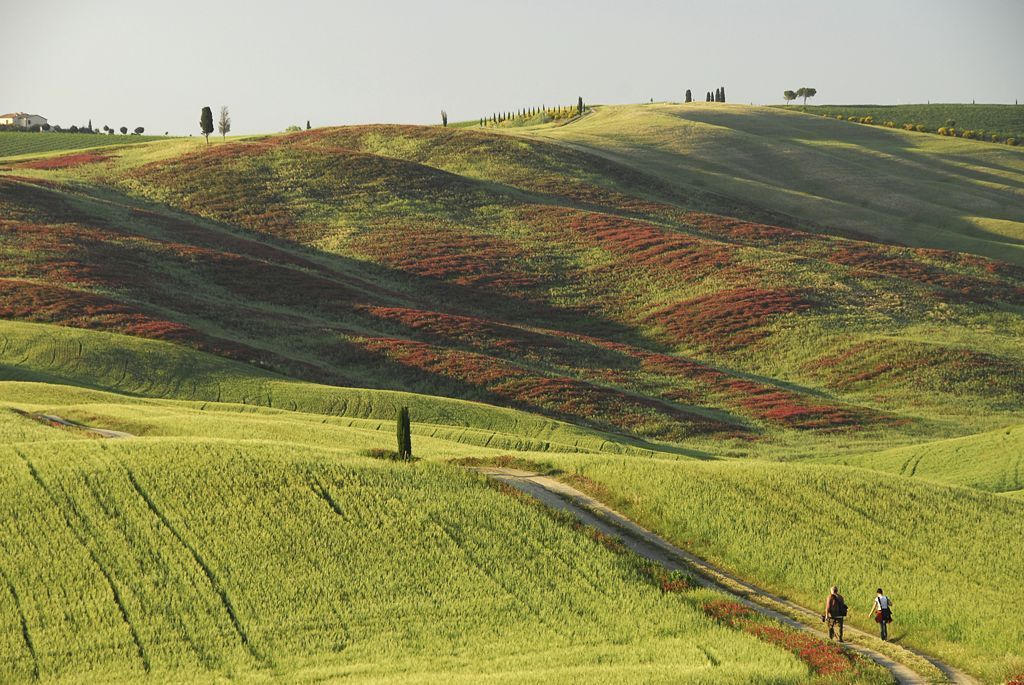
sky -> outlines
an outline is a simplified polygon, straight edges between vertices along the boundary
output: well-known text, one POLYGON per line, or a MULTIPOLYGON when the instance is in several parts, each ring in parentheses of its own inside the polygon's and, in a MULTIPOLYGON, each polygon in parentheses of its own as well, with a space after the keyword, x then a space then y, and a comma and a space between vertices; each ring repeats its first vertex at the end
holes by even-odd
POLYGON ((445 108, 451 121, 476 119, 496 111, 575 102, 578 95, 593 104, 680 100, 688 87, 697 98, 723 84, 730 102, 780 104, 782 91, 803 86, 817 87, 819 103, 1024 102, 1024 0, 906 0, 678 1, 630 0, 436 0, 432 2, 397 0, 174 1, 0 0, 0 42, 7 58, 0 72, 0 110, 38 113, 61 125, 144 126, 147 133, 198 134, 200 107, 229 105, 235 134, 270 132, 311 121, 313 126, 384 122, 435 123, 445 108))

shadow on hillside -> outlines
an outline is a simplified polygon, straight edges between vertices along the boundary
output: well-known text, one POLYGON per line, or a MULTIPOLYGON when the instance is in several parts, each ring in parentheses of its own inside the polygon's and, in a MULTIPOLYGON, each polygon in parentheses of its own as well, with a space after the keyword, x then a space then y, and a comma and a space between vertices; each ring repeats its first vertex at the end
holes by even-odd
MULTIPOLYGON (((732 129, 754 146, 740 151, 733 148, 723 151, 720 162, 695 156, 656 150, 666 168, 683 166, 684 171, 718 175, 738 184, 738 188, 752 181, 788 203, 801 200, 790 192, 796 187, 809 196, 807 202, 821 201, 837 205, 831 210, 838 218, 842 207, 875 224, 901 226, 908 215, 919 231, 941 229, 951 236, 929 246, 963 250, 965 246, 956 244, 956 237, 966 238, 975 252, 999 259, 1007 259, 1001 245, 1024 245, 1023 241, 989 232, 962 218, 966 214, 1024 222, 1024 202, 1014 202, 1016 194, 978 184, 994 184, 1024 189, 1024 160, 1019 170, 982 157, 953 156, 949 159, 917 151, 908 135, 927 136, 811 116, 797 117, 781 113, 757 117, 725 110, 718 111, 696 110, 676 112, 677 117, 732 129), (851 144, 838 152, 828 146, 838 140, 851 144), (1018 174, 1021 180, 1007 179, 996 171, 1018 174), (932 189, 929 197, 921 197, 922 186, 932 189), (742 165, 742 175, 737 176, 737 163, 742 165)), ((1015 155, 1019 152, 1010 148, 991 150, 992 154, 1015 155)), ((1024 264, 1024 254, 1008 258, 1024 264)))
MULTIPOLYGON (((509 326, 544 327, 556 332, 644 343, 631 329, 584 312, 561 309, 540 302, 520 300, 499 293, 441 282, 360 260, 323 252, 278 238, 203 219, 106 188, 77 185, 67 192, 32 186, 45 206, 47 198, 60 205, 63 220, 100 229, 118 245, 138 243, 132 236, 143 236, 158 243, 143 243, 136 253, 118 252, 114 273, 122 281, 110 284, 132 303, 165 319, 184 323, 206 334, 242 343, 245 362, 256 352, 263 360, 262 367, 308 381, 420 392, 513 407, 607 431, 641 448, 703 458, 712 457, 702 451, 651 443, 583 415, 565 414, 499 396, 482 387, 397 361, 380 352, 357 347, 341 335, 387 336, 388 330, 356 308, 359 304, 435 309, 437 302, 450 303, 452 312, 507 318, 509 326), (339 302, 320 302, 327 288, 338 286, 339 299, 349 294, 356 299, 339 302), (312 292, 290 293, 288 279, 298 282, 312 292), (173 248, 153 257, 151 244, 173 248)), ((89 252, 93 245, 83 236, 67 255, 84 259, 84 268, 108 266, 109 252, 89 252)), ((723 412, 701 408, 701 412, 742 427, 744 423, 723 412)), ((594 348, 594 357, 608 351, 594 348)))

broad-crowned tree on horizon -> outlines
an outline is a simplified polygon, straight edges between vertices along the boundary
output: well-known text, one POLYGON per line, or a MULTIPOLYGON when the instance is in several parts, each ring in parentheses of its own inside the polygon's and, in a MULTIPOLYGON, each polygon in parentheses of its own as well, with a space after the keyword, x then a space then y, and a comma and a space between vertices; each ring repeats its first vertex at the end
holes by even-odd
POLYGON ((797 93, 791 90, 787 90, 783 92, 783 98, 788 104, 797 98, 797 93))
POLYGON ((226 138, 226 134, 231 131, 231 119, 228 106, 221 106, 218 124, 218 131, 222 136, 222 140, 226 138))
POLYGON ((207 145, 209 141, 209 136, 214 130, 212 111, 209 106, 204 106, 201 112, 200 125, 202 134, 205 136, 207 145))
POLYGON ((815 96, 817 92, 815 88, 807 87, 800 87, 796 92, 797 97, 803 98, 803 103, 806 107, 806 100, 815 96))

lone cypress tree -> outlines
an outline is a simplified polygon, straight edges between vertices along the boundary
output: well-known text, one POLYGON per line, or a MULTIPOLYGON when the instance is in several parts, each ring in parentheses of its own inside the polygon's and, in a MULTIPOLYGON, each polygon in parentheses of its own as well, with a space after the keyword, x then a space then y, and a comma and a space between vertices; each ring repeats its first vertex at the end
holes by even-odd
POLYGON ((584 111, 584 104, 582 96, 579 96, 578 101, 578 115, 582 115, 584 111))
POLYGON ((707 102, 711 102, 712 100, 712 95, 710 91, 707 92, 706 100, 707 102))
POLYGON ((412 460, 411 433, 409 411, 408 407, 401 407, 398 414, 397 421, 397 435, 398 455, 400 459, 412 460))
POLYGON ((310 120, 307 120, 306 125, 306 130, 311 130, 310 120))
POLYGON ((685 102, 688 103, 692 102, 692 94, 690 89, 687 89, 685 95, 685 102))
POLYGON ((214 131, 214 126, 212 112, 211 108, 208 106, 202 107, 200 125, 202 134, 205 136, 207 144, 208 144, 209 135, 214 131))

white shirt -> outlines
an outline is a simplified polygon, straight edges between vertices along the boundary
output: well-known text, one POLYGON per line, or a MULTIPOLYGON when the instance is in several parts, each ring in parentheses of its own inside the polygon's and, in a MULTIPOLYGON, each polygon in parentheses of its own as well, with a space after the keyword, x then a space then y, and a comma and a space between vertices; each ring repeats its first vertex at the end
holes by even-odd
POLYGON ((890 602, 889 598, 884 595, 878 595, 875 599, 875 608, 880 611, 889 608, 890 602))

